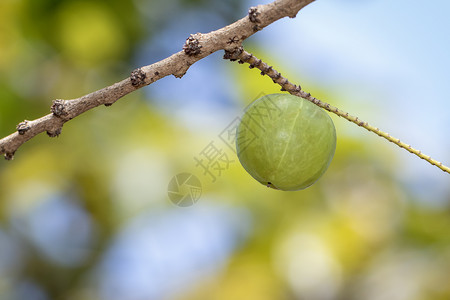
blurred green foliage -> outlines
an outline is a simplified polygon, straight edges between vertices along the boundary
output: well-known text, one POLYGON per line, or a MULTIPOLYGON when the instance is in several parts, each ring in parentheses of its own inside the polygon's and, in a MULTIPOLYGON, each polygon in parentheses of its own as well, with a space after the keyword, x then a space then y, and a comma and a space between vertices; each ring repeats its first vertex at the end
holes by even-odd
MULTIPOLYGON (((211 140, 218 139, 207 131, 192 132, 146 102, 143 92, 136 92, 108 108, 95 109, 66 124, 60 137, 53 139, 40 135, 22 146, 13 162, 0 161, 0 299, 103 299, 96 284, 103 276, 98 267, 118 233, 129 223, 144 212, 179 210, 167 200, 167 185, 172 176, 184 169, 196 174, 203 183, 202 201, 244 209, 251 215, 251 232, 218 273, 170 296, 174 299, 415 299, 445 300, 450 298, 450 194, 440 207, 427 206, 394 176, 397 163, 389 145, 376 138, 347 134, 345 122, 334 117, 338 135, 338 144, 334 160, 324 177, 309 189, 297 192, 280 192, 265 188, 250 177, 237 162, 237 157, 230 149, 224 150, 235 161, 214 183, 197 168, 192 158, 211 140), (91 239, 83 253, 84 259, 62 261, 47 253, 33 237, 33 215, 56 197, 63 198, 77 206, 84 217, 68 226, 74 237, 85 228, 90 228, 91 239), (22 293, 24 281, 34 287, 22 293)), ((103 87, 125 77, 134 67, 134 56, 141 44, 188 9, 214 12, 230 23, 247 11, 239 1, 228 1, 225 9, 222 1, 169 1, 115 0, 109 1, 3 0, 0 5, 0 134, 4 136, 14 131, 16 124, 24 119, 33 119, 47 113, 52 98, 70 99, 103 87)), ((237 64, 224 67, 241 93, 242 108, 262 93, 279 92, 271 80, 237 64)), ((256 43, 249 49, 273 65, 293 82, 304 82, 303 76, 284 66, 276 66, 277 57, 267 57, 256 43)), ((309 83, 318 98, 332 99, 331 91, 322 90, 319 83, 309 83)))

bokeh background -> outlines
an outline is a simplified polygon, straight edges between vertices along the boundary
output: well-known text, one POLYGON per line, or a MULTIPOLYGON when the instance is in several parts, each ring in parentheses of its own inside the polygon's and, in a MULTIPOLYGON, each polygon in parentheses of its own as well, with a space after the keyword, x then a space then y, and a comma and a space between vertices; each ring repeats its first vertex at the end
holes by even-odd
MULTIPOLYGON (((244 171, 224 136, 245 107, 260 95, 280 91, 268 78, 261 77, 258 71, 221 59, 223 53, 216 53, 193 65, 183 79, 165 78, 125 97, 112 106, 94 109, 64 125, 61 137, 50 139, 43 133, 21 147, 13 161, 0 160, 0 299, 140 300, 149 299, 306 299, 317 300, 346 299, 450 300, 450 179, 449 175, 353 124, 333 116, 338 134, 336 155, 326 174, 310 188, 296 192, 278 192, 260 185, 244 171), (202 182, 202 195, 196 204, 184 209, 169 202, 167 190, 170 179, 181 171, 194 174, 202 182), (196 162, 212 144, 229 160, 222 168, 204 170, 196 162)), ((314 95, 386 131, 448 165, 450 161, 450 111, 448 91, 450 72, 450 28, 449 1, 319 0, 304 8, 295 19, 282 19, 247 40, 244 46, 314 95)), ((121 80, 137 67, 150 64, 179 51, 190 33, 207 32, 224 26, 246 15, 248 7, 269 1, 207 0, 0 0, 0 136, 7 136, 24 119, 30 120, 48 113, 52 99, 72 99, 121 80)))

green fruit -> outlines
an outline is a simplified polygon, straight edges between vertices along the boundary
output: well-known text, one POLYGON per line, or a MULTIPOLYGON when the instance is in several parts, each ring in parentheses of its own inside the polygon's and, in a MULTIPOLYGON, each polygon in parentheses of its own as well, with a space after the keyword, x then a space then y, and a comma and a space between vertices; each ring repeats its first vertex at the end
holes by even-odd
POLYGON ((321 177, 328 167, 333 157, 336 146, 336 134, 334 124, 326 112, 311 102, 296 96, 284 94, 270 94, 262 97, 253 102, 246 110, 237 129, 236 146, 239 159, 246 171, 260 183, 273 188, 283 190, 298 190, 303 189, 311 185, 321 177))

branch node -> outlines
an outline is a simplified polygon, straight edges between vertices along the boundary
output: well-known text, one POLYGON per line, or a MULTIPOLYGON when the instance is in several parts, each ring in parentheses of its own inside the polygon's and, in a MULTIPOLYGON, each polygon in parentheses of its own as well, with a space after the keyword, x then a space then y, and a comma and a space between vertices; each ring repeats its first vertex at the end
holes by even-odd
POLYGON ((242 47, 238 47, 231 50, 225 50, 225 52, 223 58, 224 59, 229 59, 230 61, 234 61, 238 60, 238 59, 240 55, 243 51, 243 49, 242 47))
POLYGON ((59 128, 54 131, 50 131, 50 130, 46 132, 49 137, 54 138, 52 137, 57 137, 61 134, 62 128, 61 126, 60 128, 59 128))
POLYGON ((144 85, 145 85, 146 74, 144 72, 141 68, 137 68, 131 72, 130 78, 131 82, 132 85, 137 88, 141 87, 144 85))
POLYGON ((202 35, 199 33, 195 33, 197 34, 191 34, 186 40, 185 44, 182 49, 183 49, 186 54, 190 56, 193 56, 201 53, 201 50, 199 50, 203 47, 200 44, 199 40, 198 38, 202 35))
POLYGON ((62 117, 68 115, 68 113, 66 107, 66 100, 58 99, 57 99, 53 101, 51 108, 51 112, 57 117, 62 117))
POLYGON ((24 120, 23 122, 19 123, 16 127, 17 130, 20 135, 23 135, 30 129, 29 122, 28 120, 24 120))
POLYGON ((5 159, 9 161, 14 159, 14 156, 15 152, 6 152, 4 155, 5 159))
MULTIPOLYGON (((266 68, 262 69, 260 73, 261 75, 265 75, 272 70, 272 66, 267 66, 266 68)), ((255 66, 259 66, 260 65, 262 61, 260 59, 255 65, 255 66)))
POLYGON ((250 7, 248 11, 248 15, 250 20, 250 22, 255 23, 260 23, 260 21, 258 17, 260 14, 257 7, 250 7))

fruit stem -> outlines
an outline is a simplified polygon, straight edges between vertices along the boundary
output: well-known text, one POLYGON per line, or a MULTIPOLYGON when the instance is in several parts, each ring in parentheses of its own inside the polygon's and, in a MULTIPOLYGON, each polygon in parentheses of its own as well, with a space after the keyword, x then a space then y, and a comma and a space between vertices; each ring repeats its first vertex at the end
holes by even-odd
POLYGON ((445 172, 450 174, 450 168, 444 165, 440 162, 431 158, 430 156, 424 154, 419 150, 418 150, 385 132, 352 115, 314 97, 309 93, 302 90, 300 86, 290 83, 288 79, 284 77, 270 66, 263 62, 252 54, 246 51, 239 47, 235 52, 227 54, 231 61, 238 60, 239 64, 248 63, 250 68, 256 68, 260 70, 262 75, 268 75, 273 81, 281 86, 281 91, 286 91, 293 95, 303 98, 326 110, 346 119, 347 120, 355 124, 368 130, 406 150, 440 169, 445 172))

